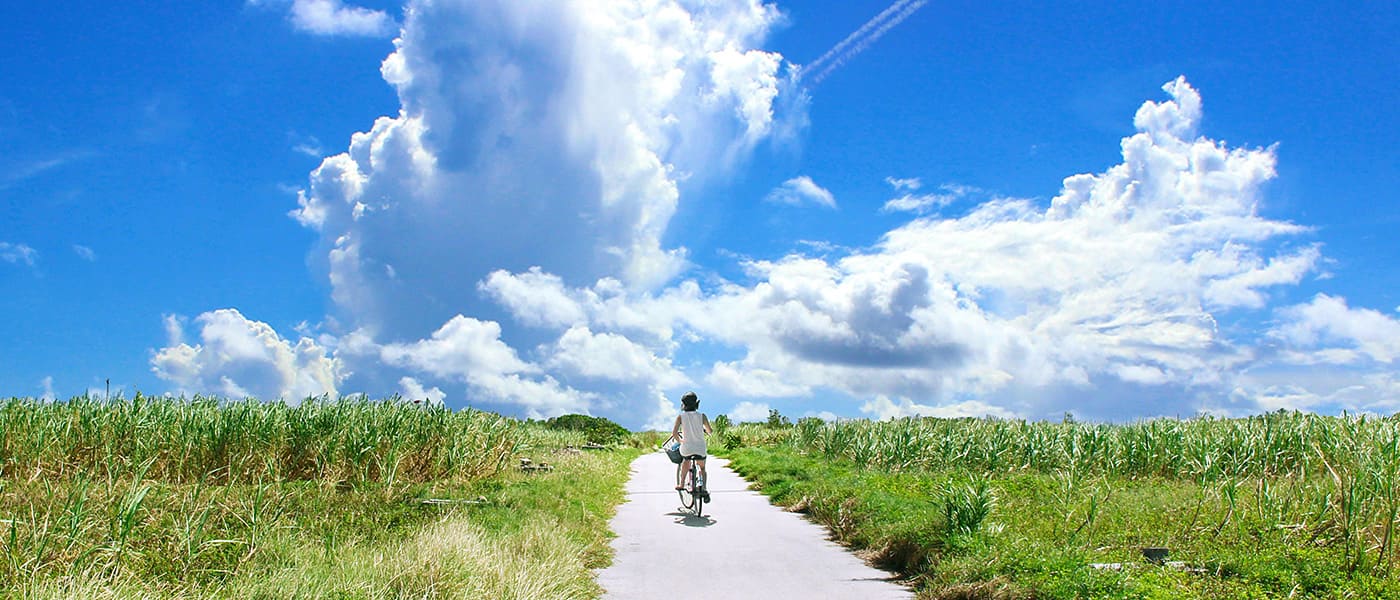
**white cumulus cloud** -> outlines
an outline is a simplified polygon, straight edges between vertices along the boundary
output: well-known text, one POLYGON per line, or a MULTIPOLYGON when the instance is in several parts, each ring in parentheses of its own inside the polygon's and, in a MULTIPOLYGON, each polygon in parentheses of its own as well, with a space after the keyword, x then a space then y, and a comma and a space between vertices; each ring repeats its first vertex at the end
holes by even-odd
POLYGON ((437 387, 425 388, 416 378, 406 376, 399 379, 400 391, 400 396, 406 400, 414 402, 425 402, 432 405, 442 405, 447 394, 437 387))
POLYGON ((566 331, 550 349, 552 353, 546 365, 577 376, 605 379, 620 382, 650 382, 662 388, 672 388, 687 385, 690 379, 673 367, 669 359, 657 355, 647 348, 617 333, 594 333, 585 326, 575 326, 566 331))
POLYGON ((409 343, 386 344, 381 349, 381 354, 388 363, 409 367, 441 377, 452 377, 466 379, 486 374, 535 373, 538 368, 520 358, 514 349, 500 340, 500 325, 459 315, 450 320, 427 339, 409 343))
POLYGON ((584 322, 587 317, 578 299, 570 296, 571 291, 567 289, 560 277, 542 272, 538 267, 532 267, 529 271, 516 275, 501 271, 492 272, 478 287, 497 301, 510 307, 515 318, 526 325, 565 327, 584 322))
MULTIPOLYGON (((1382 363, 1393 364, 1400 355, 1400 320, 1375 310, 1349 307, 1343 298, 1318 293, 1309 303, 1288 307, 1279 311, 1282 321, 1271 331, 1272 335, 1287 342, 1296 348, 1315 351, 1323 356, 1339 356, 1337 352, 1343 352, 1344 362, 1351 362, 1365 358, 1382 363)), ((1340 362, 1326 359, 1319 362, 1340 362)))
MULTIPOLYGON (((1287 243, 1308 228, 1259 215, 1261 186, 1275 175, 1272 148, 1231 148, 1197 134, 1203 107, 1198 92, 1181 78, 1164 85, 1170 100, 1144 102, 1134 121, 1140 131, 1122 140, 1122 163, 1100 173, 1071 176, 1047 207, 1023 199, 991 199, 958 218, 919 217, 885 234, 874 246, 827 259, 800 255, 744 263, 751 283, 683 284, 655 293, 617 292, 622 305, 603 310, 593 289, 546 286, 548 298, 564 299, 592 324, 623 313, 650 331, 739 349, 741 360, 714 362, 706 382, 741 398, 806 396, 821 388, 860 398, 886 398, 864 409, 873 415, 925 414, 1056 415, 1071 407, 1091 416, 1157 415, 1213 409, 1230 395, 1236 370, 1249 359, 1248 340, 1229 339, 1216 325, 1224 312, 1263 308, 1273 287, 1296 285, 1322 259, 1318 246, 1287 243)), ((525 319, 540 323, 524 294, 515 291, 505 303, 525 319)), ((976 191, 972 187, 950 186, 943 191, 963 197, 976 191)), ((540 278, 540 272, 500 276, 500 280, 540 278)), ((890 180, 897 189, 913 189, 912 181, 890 180)), ((1374 341, 1356 351, 1382 352, 1374 341)))
POLYGON ((762 422, 767 420, 771 406, 765 404, 748 401, 741 401, 734 406, 727 414, 734 422, 762 422))
POLYGON ((496 323, 458 315, 450 320, 427 339, 409 343, 392 343, 379 346, 379 355, 385 363, 407 368, 439 378, 465 382, 474 394, 482 400, 522 408, 530 417, 548 417, 571 412, 588 413, 593 396, 563 385, 536 365, 521 358, 514 349, 500 339, 500 326, 496 323))
POLYGON ((476 284, 493 271, 523 272, 533 266, 574 286, 610 276, 629 286, 644 288, 665 283, 685 265, 685 249, 662 247, 661 240, 678 205, 680 176, 721 170, 766 136, 776 120, 773 103, 779 88, 779 57, 756 47, 779 17, 775 8, 755 1, 733 0, 696 7, 679 2, 410 1, 397 50, 382 63, 383 77, 397 89, 402 106, 398 115, 380 118, 369 131, 354 135, 347 152, 327 158, 316 171, 293 216, 322 235, 316 253, 329 276, 335 302, 359 325, 368 326, 380 337, 421 337, 458 312, 483 309, 476 284))
POLYGON ((320 234, 311 263, 327 277, 343 331, 337 353, 356 374, 352 385, 385 385, 405 370, 426 385, 465 381, 470 401, 496 402, 535 414, 632 410, 632 403, 659 398, 653 411, 666 411, 666 392, 691 380, 671 363, 676 344, 673 319, 650 294, 688 266, 686 249, 661 244, 685 185, 695 189, 729 171, 767 138, 789 134, 803 122, 804 97, 780 99, 793 83, 780 56, 760 48, 770 29, 783 18, 774 6, 753 0, 727 0, 699 5, 680 1, 624 0, 611 2, 409 1, 395 50, 381 65, 382 76, 398 93, 401 109, 351 138, 347 151, 323 159, 290 216, 320 234))
POLYGON ((719 389, 741 397, 783 397, 804 396, 810 392, 810 388, 801 384, 788 382, 780 373, 766 369, 749 367, 739 362, 718 362, 713 365, 706 382, 719 389))
POLYGON ((304 337, 295 342, 282 338, 266 323, 249 320, 235 309, 222 309, 201 314, 194 320, 198 327, 198 342, 192 345, 184 342, 184 327, 176 317, 166 317, 169 345, 155 353, 151 360, 152 370, 158 377, 171 383, 179 393, 214 393, 236 398, 283 399, 294 402, 312 396, 337 395, 337 386, 344 376, 341 362, 315 341, 304 337))

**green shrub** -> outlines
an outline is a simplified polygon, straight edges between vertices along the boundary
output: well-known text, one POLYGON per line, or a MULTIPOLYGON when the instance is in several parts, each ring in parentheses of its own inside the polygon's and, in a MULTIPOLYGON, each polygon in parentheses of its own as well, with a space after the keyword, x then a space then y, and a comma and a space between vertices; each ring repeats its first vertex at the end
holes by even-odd
POLYGON ((621 443, 630 436, 630 432, 625 428, 612 421, 605 418, 576 414, 570 414, 549 419, 544 422, 545 426, 553 429, 584 432, 589 443, 608 445, 621 443))
POLYGON ((714 420, 712 424, 715 433, 722 435, 731 425, 731 420, 726 414, 719 414, 714 420))

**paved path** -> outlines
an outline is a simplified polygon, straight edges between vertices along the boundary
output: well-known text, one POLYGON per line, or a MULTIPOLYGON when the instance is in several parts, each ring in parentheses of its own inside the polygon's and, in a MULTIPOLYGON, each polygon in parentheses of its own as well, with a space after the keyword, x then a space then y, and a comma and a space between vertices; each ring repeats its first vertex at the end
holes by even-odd
POLYGON ((868 566, 840 546, 827 539, 827 531, 797 514, 781 511, 760 494, 747 489, 747 482, 727 467, 727 460, 710 458, 709 481, 713 502, 705 505, 703 519, 680 509, 678 495, 673 489, 675 467, 662 452, 642 455, 632 465, 632 476, 626 487, 628 499, 620 507, 610 526, 618 536, 611 544, 615 552, 613 565, 598 573, 598 582, 606 591, 604 598, 622 600, 751 599, 911 599, 910 590, 889 581, 891 574, 868 566), (696 577, 680 570, 680 559, 688 557, 696 577))

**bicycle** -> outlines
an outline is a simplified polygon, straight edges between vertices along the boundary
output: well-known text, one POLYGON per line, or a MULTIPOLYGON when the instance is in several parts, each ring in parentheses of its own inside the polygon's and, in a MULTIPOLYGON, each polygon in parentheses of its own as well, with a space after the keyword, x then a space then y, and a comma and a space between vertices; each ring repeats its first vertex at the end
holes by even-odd
POLYGON ((703 506, 707 499, 709 493, 704 489, 705 481, 700 475, 697 460, 706 458, 702 455, 690 455, 682 458, 690 460, 690 469, 682 474, 680 465, 677 466, 677 480, 681 483, 681 487, 678 491, 683 508, 691 510, 696 517, 703 517, 703 506))
POLYGON ((681 455, 678 443, 665 445, 664 449, 671 461, 677 465, 676 481, 679 486, 677 489, 683 508, 691 511, 697 517, 703 516, 703 507, 708 495, 704 490, 704 480, 700 477, 697 459, 706 458, 699 454, 685 456, 681 455), (681 467, 686 459, 690 459, 690 468, 683 472, 681 467), (695 493, 696 489, 702 490, 700 494, 695 493))

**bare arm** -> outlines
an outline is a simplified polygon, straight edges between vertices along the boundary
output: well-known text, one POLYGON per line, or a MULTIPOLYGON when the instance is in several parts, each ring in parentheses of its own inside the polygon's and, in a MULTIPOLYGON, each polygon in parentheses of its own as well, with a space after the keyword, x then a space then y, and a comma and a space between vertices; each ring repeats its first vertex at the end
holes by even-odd
POLYGON ((672 431, 671 436, 668 441, 678 438, 681 424, 681 419, 678 414, 674 422, 672 431))
POLYGON ((706 415, 702 413, 703 427, 707 434, 713 433, 713 429, 706 415))

